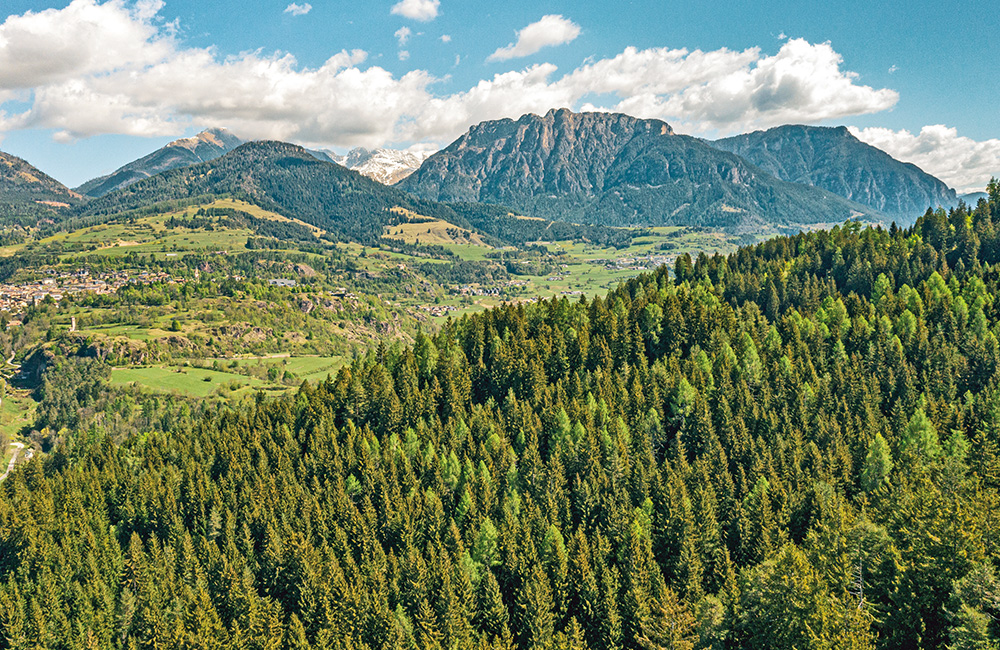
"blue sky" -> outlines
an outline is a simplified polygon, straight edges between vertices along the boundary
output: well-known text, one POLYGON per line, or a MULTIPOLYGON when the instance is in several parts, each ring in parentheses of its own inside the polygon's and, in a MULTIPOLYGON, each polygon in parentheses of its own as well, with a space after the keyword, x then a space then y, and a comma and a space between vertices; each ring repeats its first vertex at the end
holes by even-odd
POLYGON ((670 2, 646 0, 619 3, 428 0, 353 2, 266 0, 251 5, 224 0, 4 0, 0 27, 0 148, 23 157, 70 186, 111 170, 174 139, 210 126, 225 126, 246 138, 277 138, 341 150, 356 146, 440 148, 475 122, 565 106, 579 110, 614 110, 667 120, 677 131, 712 138, 789 122, 851 126, 859 137, 924 168, 960 190, 981 188, 992 174, 1000 176, 1000 112, 997 108, 1000 18, 993 2, 868 1, 828 2, 670 2))

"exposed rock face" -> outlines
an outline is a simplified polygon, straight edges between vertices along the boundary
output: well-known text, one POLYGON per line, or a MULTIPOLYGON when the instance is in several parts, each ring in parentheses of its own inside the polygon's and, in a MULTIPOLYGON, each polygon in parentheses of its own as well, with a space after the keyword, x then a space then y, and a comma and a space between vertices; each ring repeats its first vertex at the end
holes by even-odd
POLYGON ((712 143, 716 147, 736 154, 783 180, 816 186, 884 213, 913 220, 925 212, 928 207, 951 206, 957 203, 956 193, 943 182, 912 164, 898 161, 885 152, 859 140, 844 127, 833 128, 795 125, 789 125, 723 139, 712 143))
POLYGON ((17 373, 19 378, 24 384, 33 388, 40 385, 44 373, 47 367, 55 363, 56 356, 52 351, 39 347, 24 359, 17 373))
POLYGON ((93 197, 98 197, 164 171, 192 165, 213 160, 238 147, 245 142, 224 128, 207 129, 193 137, 176 140, 146 156, 124 166, 109 175, 93 179, 76 189, 83 194, 93 197))
POLYGON ((658 120, 642 120, 619 114, 587 113, 576 114, 564 109, 550 111, 544 116, 526 115, 515 121, 509 119, 479 123, 445 149, 430 157, 401 187, 428 196, 437 193, 439 200, 458 201, 494 200, 503 203, 515 203, 524 197, 542 193, 566 195, 601 193, 605 188, 605 177, 624 148, 637 137, 673 135, 672 127, 658 120))
POLYGON ((609 113, 574 113, 562 108, 540 116, 527 114, 516 121, 508 119, 481 123, 446 148, 428 158, 416 172, 396 186, 423 198, 444 201, 500 203, 538 217, 614 225, 707 225, 751 231, 764 223, 807 223, 838 221, 872 211, 816 188, 783 182, 734 155, 714 148, 698 139, 676 134, 665 122, 609 113))

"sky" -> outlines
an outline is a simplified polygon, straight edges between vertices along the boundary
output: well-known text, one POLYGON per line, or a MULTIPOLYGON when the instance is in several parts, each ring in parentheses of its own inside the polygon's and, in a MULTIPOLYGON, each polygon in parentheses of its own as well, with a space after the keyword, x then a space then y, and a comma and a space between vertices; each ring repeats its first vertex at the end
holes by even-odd
POLYGON ((992 175, 1000 178, 1000 48, 1000 15, 993 0, 944 3, 939 0, 737 1, 620 0, 616 2, 525 0, 483 3, 466 0, 311 0, 4 0, 0 5, 0 149, 23 158, 72 188, 171 142, 210 127, 225 127, 246 139, 270 138, 341 151, 357 146, 437 150, 480 121, 547 112, 551 108, 617 111, 667 121, 679 132, 710 139, 789 123, 849 126, 856 136, 934 174, 959 191, 981 191, 992 175))

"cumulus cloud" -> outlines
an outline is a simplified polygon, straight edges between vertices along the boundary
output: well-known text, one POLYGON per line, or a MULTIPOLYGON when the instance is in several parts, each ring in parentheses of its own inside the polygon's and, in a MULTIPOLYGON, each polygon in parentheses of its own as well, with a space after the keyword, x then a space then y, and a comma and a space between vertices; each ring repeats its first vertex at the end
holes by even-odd
POLYGON ((122 0, 113 0, 100 4, 94 0, 74 0, 65 9, 53 9, 10 16, 0 25, 0 90, 24 89, 107 71, 116 67, 149 65, 163 59, 173 51, 175 46, 172 30, 154 26, 152 19, 163 5, 162 1, 146 1, 129 6, 122 0))
POLYGON ((291 3, 285 8, 284 13, 288 13, 294 16, 301 16, 309 13, 312 9, 312 5, 308 3, 305 3, 301 5, 295 3, 291 3))
MULTIPOLYGON (((627 49, 613 57, 588 62, 570 71, 545 63, 502 72, 450 95, 437 92, 445 79, 419 69, 399 76, 367 62, 365 51, 338 52, 317 68, 302 66, 289 54, 256 51, 225 57, 213 49, 186 47, 158 15, 160 0, 131 4, 123 0, 74 0, 67 8, 11 17, 0 25, 0 131, 31 128, 52 129, 61 141, 112 133, 149 136, 176 135, 194 127, 224 124, 245 137, 286 139, 322 147, 382 146, 391 143, 448 142, 479 121, 544 112, 554 107, 619 111, 663 119, 688 132, 719 135, 787 122, 813 122, 884 110, 896 102, 896 92, 861 85, 855 74, 841 69, 841 58, 828 43, 814 45, 802 40, 786 41, 775 55, 766 55, 756 48, 742 50, 627 49)), ((408 27, 395 33, 398 41, 413 37, 408 27)))
POLYGON ((430 21, 437 17, 439 10, 440 0, 402 0, 392 7, 391 13, 395 15, 400 15, 407 18, 423 22, 430 21))
POLYGON ((449 43, 452 39, 453 38, 449 35, 446 34, 439 37, 442 43, 449 43))
POLYGON ((394 34, 394 36, 397 40, 400 47, 404 47, 412 34, 411 30, 405 26, 397 30, 394 34))
POLYGON ((675 119, 681 128, 697 131, 730 131, 734 128, 760 128, 789 123, 806 123, 878 112, 891 108, 898 100, 898 93, 889 89, 876 89, 859 84, 857 73, 841 70, 842 57, 828 43, 812 44, 802 39, 787 40, 776 55, 762 57, 756 48, 740 53, 754 58, 749 63, 736 57, 725 57, 722 50, 706 54, 723 59, 715 73, 705 80, 692 83, 683 89, 673 93, 635 92, 616 105, 615 109, 643 116, 675 119))
POLYGON ((943 125, 929 125, 922 128, 918 134, 905 130, 894 131, 890 129, 875 127, 861 129, 850 127, 851 132, 861 140, 885 151, 901 161, 913 163, 925 171, 937 177, 961 193, 983 191, 992 176, 1000 178, 1000 138, 978 141, 959 135, 957 129, 943 125))
POLYGON ((538 21, 527 26, 517 33, 517 41, 506 46, 498 49, 488 57, 488 61, 503 61, 528 56, 537 52, 546 47, 568 43, 578 37, 581 31, 579 26, 560 15, 553 14, 544 16, 538 21))

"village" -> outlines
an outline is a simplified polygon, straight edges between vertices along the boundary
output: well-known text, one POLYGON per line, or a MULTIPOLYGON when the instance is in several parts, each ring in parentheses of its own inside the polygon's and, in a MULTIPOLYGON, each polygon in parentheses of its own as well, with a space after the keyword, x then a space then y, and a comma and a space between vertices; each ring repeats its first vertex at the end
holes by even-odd
POLYGON ((70 273, 61 273, 35 281, 16 284, 0 284, 0 310, 12 314, 21 314, 27 306, 36 304, 48 298, 58 302, 66 296, 86 293, 103 294, 111 294, 127 284, 148 284, 156 282, 177 283, 184 281, 163 272, 142 271, 135 273, 124 271, 102 273, 92 276, 88 270, 85 269, 70 273))

